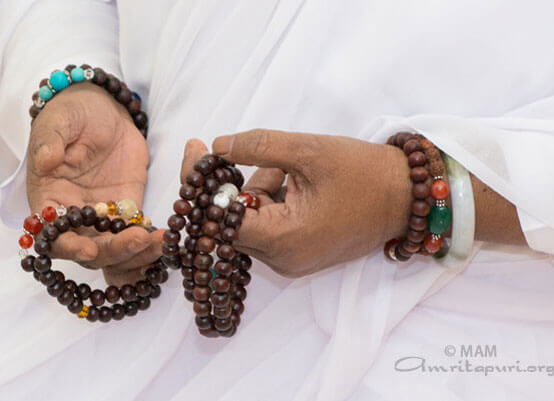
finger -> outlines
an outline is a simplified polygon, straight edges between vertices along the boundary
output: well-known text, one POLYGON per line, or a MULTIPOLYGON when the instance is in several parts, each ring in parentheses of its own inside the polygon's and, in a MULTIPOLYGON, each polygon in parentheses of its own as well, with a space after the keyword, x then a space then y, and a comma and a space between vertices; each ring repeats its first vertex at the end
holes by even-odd
POLYGON ((309 143, 310 139, 314 137, 313 135, 257 129, 246 132, 220 137, 215 139, 212 145, 214 153, 221 156, 227 160, 236 163, 246 165, 255 165, 261 167, 274 167, 282 169, 286 172, 293 171, 301 171, 302 156, 305 149, 309 149, 313 144, 309 143))
POLYGON ((205 154, 209 153, 207 148, 201 140, 197 139, 190 139, 187 143, 185 147, 184 155, 181 168, 181 183, 184 183, 188 174, 192 171, 195 163, 205 154))
POLYGON ((52 249, 50 253, 51 257, 55 258, 72 260, 78 262, 89 262, 94 260, 98 254, 98 248, 95 242, 89 237, 79 235, 73 231, 69 231, 62 234, 52 244, 52 249))
POLYGON ((255 249, 260 252, 265 253, 277 247, 280 242, 292 231, 293 225, 290 208, 286 203, 273 203, 257 210, 251 209, 247 209, 238 232, 238 238, 234 243, 239 247, 255 249))
POLYGON ((251 191, 257 193, 263 193, 271 197, 277 194, 281 188, 285 180, 286 175, 281 169, 275 168, 260 168, 254 173, 248 182, 244 187, 244 191, 251 191))
POLYGON ((49 172, 63 163, 67 146, 76 141, 81 133, 82 110, 80 106, 76 104, 69 109, 64 103, 57 103, 53 112, 39 114, 32 126, 30 143, 29 145, 30 159, 32 162, 32 167, 37 174, 43 174, 49 172))
POLYGON ((130 284, 134 285, 138 281, 144 279, 144 276, 140 268, 129 271, 103 270, 104 277, 108 285, 114 285, 120 287, 126 284, 130 284))
POLYGON ((96 259, 88 264, 94 267, 103 267, 113 265, 127 261, 147 248, 152 244, 153 238, 147 231, 140 227, 131 227, 117 234, 108 234, 92 237, 98 247, 98 255, 96 259))
POLYGON ((104 270, 119 272, 134 270, 143 266, 149 265, 156 261, 162 254, 162 242, 164 230, 158 230, 150 234, 152 238, 152 243, 147 248, 128 259, 122 262, 104 267, 104 270))

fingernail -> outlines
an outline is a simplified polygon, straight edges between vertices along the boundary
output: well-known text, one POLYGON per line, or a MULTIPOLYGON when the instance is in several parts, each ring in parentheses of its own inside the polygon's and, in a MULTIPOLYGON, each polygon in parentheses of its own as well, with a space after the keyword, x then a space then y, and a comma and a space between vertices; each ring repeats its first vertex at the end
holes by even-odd
POLYGON ((235 137, 234 135, 224 135, 226 136, 221 136, 215 139, 212 146, 213 153, 220 156, 225 155, 231 152, 232 147, 235 137))

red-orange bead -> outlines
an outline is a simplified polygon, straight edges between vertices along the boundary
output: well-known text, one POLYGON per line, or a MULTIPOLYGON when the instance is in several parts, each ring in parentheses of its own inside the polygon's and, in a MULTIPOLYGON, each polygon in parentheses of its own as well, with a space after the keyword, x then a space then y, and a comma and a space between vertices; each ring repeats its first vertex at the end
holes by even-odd
POLYGON ((246 207, 250 207, 250 206, 253 201, 253 195, 247 192, 243 192, 237 197, 237 201, 238 201, 244 205, 246 207))
POLYGON ((434 199, 440 200, 444 199, 448 196, 449 192, 449 187, 447 182, 439 179, 434 181, 431 186, 431 194, 434 199))
POLYGON ((27 217, 24 221, 24 229, 31 234, 36 235, 38 235, 41 231, 43 227, 42 223, 38 217, 34 215, 27 217))
POLYGON ((50 205, 42 210, 42 217, 45 221, 49 222, 53 222, 57 216, 56 209, 50 205))
POLYGON ((259 209, 260 205, 260 201, 258 197, 254 195, 253 197, 253 201, 251 203, 249 207, 253 209, 259 209))
POLYGON ((424 244, 425 250, 431 254, 433 254, 440 250, 442 246, 442 237, 436 237, 430 234, 429 234, 425 237, 424 244))
POLYGON ((23 234, 19 239, 19 246, 20 244, 21 248, 28 249, 33 245, 33 237, 27 234, 23 234))

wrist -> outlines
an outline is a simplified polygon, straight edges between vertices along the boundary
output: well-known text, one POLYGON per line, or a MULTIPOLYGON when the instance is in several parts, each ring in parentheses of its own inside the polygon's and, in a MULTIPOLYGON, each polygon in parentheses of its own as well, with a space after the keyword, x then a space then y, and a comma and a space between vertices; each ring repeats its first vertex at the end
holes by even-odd
POLYGON ((383 242, 393 238, 397 238, 405 235, 408 230, 408 224, 411 213, 412 193, 412 184, 410 180, 410 169, 404 152, 396 147, 384 145, 386 165, 383 183, 386 196, 384 205, 382 207, 385 216, 383 234, 383 242))

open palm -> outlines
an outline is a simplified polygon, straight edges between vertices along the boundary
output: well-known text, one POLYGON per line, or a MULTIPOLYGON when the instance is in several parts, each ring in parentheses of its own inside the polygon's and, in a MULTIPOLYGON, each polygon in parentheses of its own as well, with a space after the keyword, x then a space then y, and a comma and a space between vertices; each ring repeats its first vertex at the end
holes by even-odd
MULTIPOLYGON (((70 87, 50 101, 34 122, 32 128, 27 169, 27 194, 32 211, 37 212, 47 205, 71 205, 82 206, 112 200, 133 199, 141 209, 147 176, 147 168, 149 157, 146 142, 133 123, 127 111, 102 89, 87 83, 70 87)), ((133 227, 116 235, 108 233, 99 234, 90 229, 63 234, 54 244, 53 256, 75 260, 88 267, 103 268, 108 281, 115 282, 134 280, 139 277, 138 269, 152 262, 161 254, 161 232, 148 233, 141 228, 133 227)))

